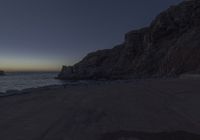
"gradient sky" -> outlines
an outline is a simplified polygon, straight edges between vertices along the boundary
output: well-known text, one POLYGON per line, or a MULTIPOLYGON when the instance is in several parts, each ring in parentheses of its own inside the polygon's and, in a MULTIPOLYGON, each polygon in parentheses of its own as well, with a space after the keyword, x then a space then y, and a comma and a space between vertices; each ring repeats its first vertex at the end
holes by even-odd
POLYGON ((88 52, 106 48, 110 48, 122 42, 125 33, 131 30, 140 28, 149 25, 156 15, 170 6, 178 3, 184 0, 0 0, 0 69, 11 71, 49 70, 59 70, 62 65, 71 65, 77 62, 87 54, 88 52))

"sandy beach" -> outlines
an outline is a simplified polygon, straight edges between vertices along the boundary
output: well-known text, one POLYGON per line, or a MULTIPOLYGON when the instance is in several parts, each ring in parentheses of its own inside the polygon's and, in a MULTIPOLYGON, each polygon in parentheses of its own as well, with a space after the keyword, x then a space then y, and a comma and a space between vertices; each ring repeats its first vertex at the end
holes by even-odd
MULTIPOLYGON (((122 81, 112 82, 101 82, 93 84, 82 84, 78 85, 49 87, 30 90, 26 94, 9 96, 0 98, 0 139, 3 140, 101 140, 105 139, 116 140, 147 140, 149 138, 155 139, 154 140, 167 138, 167 134, 161 132, 171 133, 172 132, 179 136, 183 136, 181 140, 187 139, 193 140, 200 139, 200 113, 199 109, 200 103, 200 79, 157 79, 149 80, 122 81)), ((173 138, 169 140, 174 140, 173 138)))

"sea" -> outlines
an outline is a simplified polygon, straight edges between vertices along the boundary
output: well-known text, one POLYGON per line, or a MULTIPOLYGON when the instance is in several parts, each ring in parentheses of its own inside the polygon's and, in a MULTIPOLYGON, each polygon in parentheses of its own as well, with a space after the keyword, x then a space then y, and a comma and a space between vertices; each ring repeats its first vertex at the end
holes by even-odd
POLYGON ((59 74, 56 72, 12 72, 10 73, 6 73, 6 75, 2 76, 0 76, 0 92, 4 92, 12 90, 21 90, 30 88, 34 88, 47 86, 52 85, 59 85, 63 84, 63 81, 61 81, 54 78, 59 74))

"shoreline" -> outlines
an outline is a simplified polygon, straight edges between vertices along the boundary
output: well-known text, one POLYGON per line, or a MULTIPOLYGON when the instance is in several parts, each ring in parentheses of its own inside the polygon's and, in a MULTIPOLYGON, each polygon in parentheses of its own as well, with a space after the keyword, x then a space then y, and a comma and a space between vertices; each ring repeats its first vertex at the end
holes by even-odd
MULTIPOLYGON (((27 93, 28 94, 27 92, 31 92, 37 90, 43 90, 48 89, 61 88, 69 86, 78 86, 82 85, 97 84, 113 83, 118 82, 125 82, 130 81, 128 82, 138 81, 138 78, 137 80, 135 79, 130 79, 128 80, 83 80, 71 81, 67 81, 67 79, 65 84, 64 82, 62 83, 64 84, 49 85, 37 87, 26 88, 22 89, 10 89, 4 92, 0 92, 0 98, 2 97, 18 95, 22 95, 27 93)), ((141 79, 139 80, 143 80, 145 79, 141 79)), ((66 81, 64 79, 63 81, 66 81)))
POLYGON ((139 79, 127 79, 109 80, 77 80, 73 81, 62 80, 60 81, 63 81, 63 84, 47 85, 45 86, 33 87, 21 89, 11 89, 7 90, 4 92, 0 92, 0 98, 5 97, 18 95, 29 94, 33 92, 37 92, 41 90, 46 90, 53 89, 64 88, 72 86, 92 85, 98 84, 96 85, 102 84, 106 84, 123 83, 132 83, 137 84, 139 82, 149 81, 156 80, 164 81, 167 80, 173 80, 171 81, 181 80, 185 81, 186 80, 194 80, 192 81, 200 80, 200 78, 196 77, 192 77, 189 75, 188 74, 186 78, 186 76, 182 76, 178 78, 153 78, 143 79, 145 78, 139 79), (67 82, 65 83, 64 81, 65 81, 67 82))

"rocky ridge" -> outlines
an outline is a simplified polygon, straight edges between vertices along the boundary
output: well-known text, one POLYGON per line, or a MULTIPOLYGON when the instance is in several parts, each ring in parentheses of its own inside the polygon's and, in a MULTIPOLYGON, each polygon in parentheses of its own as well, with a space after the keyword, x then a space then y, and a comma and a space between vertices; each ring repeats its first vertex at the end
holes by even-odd
POLYGON ((5 72, 0 70, 0 75, 5 75, 5 72))
POLYGON ((134 78, 161 77, 175 77, 185 73, 200 73, 200 4, 200 0, 188 0, 190 1, 185 1, 176 6, 171 6, 165 11, 159 14, 148 27, 143 28, 138 30, 134 30, 129 32, 125 35, 125 40, 122 44, 118 45, 111 49, 101 50, 88 54, 85 58, 78 63, 73 66, 63 66, 62 70, 58 76, 59 79, 107 79, 134 78))

